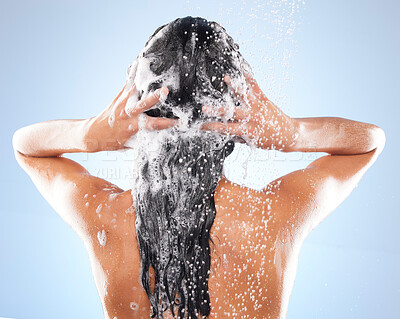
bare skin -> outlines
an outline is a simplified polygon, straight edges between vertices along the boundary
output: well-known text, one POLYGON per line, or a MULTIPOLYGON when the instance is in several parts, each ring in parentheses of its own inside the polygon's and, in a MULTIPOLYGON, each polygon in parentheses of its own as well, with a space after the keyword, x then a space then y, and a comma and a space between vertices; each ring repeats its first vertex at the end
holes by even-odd
MULTIPOLYGON (((231 87, 247 105, 247 110, 237 110, 231 122, 205 124, 202 129, 238 136, 262 149, 277 149, 284 152, 324 152, 329 153, 304 168, 281 177, 268 184, 263 191, 256 191, 233 183, 222 177, 215 192, 215 200, 217 213, 211 232, 212 263, 209 284, 211 303, 211 318, 285 318, 289 300, 296 272, 298 255, 303 242, 310 232, 348 196, 382 151, 385 143, 385 135, 382 129, 374 125, 335 117, 311 118, 291 118, 285 114, 266 97, 252 78, 248 76, 247 80, 252 89, 243 97, 236 88, 231 87)), ((122 90, 110 106, 97 116, 87 120, 59 120, 40 123, 20 129, 14 135, 13 143, 17 160, 21 166, 29 175, 41 193, 63 219, 71 226, 84 242, 90 257, 94 278, 102 304, 105 318, 150 318, 150 303, 140 283, 140 260, 135 225, 135 213, 130 190, 124 191, 107 181, 91 175, 79 164, 61 156, 66 153, 125 149, 124 144, 138 129, 139 115, 156 104, 161 96, 159 91, 138 103, 135 108, 125 109, 126 103, 134 87, 127 94, 122 90), (108 118, 115 108, 115 125, 111 128, 108 124, 108 118), (106 234, 106 245, 100 245, 106 234)), ((146 129, 164 129, 176 125, 176 120, 146 117, 146 129)), ((222 107, 218 112, 223 114, 226 110, 222 107)), ((164 94, 168 93, 167 88, 162 88, 164 94)), ((211 112, 206 106, 203 112, 211 112)), ((230 85, 228 76, 225 81, 230 85)))

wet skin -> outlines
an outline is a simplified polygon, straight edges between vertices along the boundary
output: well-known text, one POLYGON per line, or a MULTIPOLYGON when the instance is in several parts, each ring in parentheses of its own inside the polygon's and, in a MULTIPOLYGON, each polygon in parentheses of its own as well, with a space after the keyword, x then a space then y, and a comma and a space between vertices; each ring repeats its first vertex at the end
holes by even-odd
MULTIPOLYGON (((367 170, 375 161, 384 147, 385 137, 383 130, 375 125, 338 118, 307 118, 291 119, 264 96, 253 79, 247 79, 254 89, 248 112, 235 114, 232 123, 210 123, 203 128, 225 134, 229 133, 249 139, 258 147, 269 149, 279 144, 280 151, 325 152, 329 154, 316 160, 305 168, 283 176, 268 184, 263 191, 256 191, 230 182, 222 177, 215 192, 216 217, 210 234, 215 244, 211 244, 212 263, 209 284, 211 311, 209 318, 285 318, 296 271, 299 251, 304 240, 312 230, 350 194, 367 170), (267 125, 259 120, 264 116, 276 119, 277 125, 267 125), (244 117, 251 120, 241 124, 244 117)), ((138 130, 137 116, 158 102, 160 94, 151 95, 129 114, 124 113, 127 97, 121 92, 111 105, 96 117, 88 120, 63 120, 40 123, 21 129, 15 133, 13 142, 17 161, 29 175, 43 196, 80 237, 85 245, 89 254, 96 286, 102 302, 105 318, 150 318, 150 303, 140 283, 140 260, 135 225, 135 212, 130 191, 124 191, 109 182, 91 175, 79 164, 60 155, 64 153, 123 149, 124 142, 138 130), (111 110, 117 115, 115 121, 116 125, 111 129, 107 123, 111 110)), ((172 119, 147 119, 146 129, 163 129, 176 124, 172 119)))

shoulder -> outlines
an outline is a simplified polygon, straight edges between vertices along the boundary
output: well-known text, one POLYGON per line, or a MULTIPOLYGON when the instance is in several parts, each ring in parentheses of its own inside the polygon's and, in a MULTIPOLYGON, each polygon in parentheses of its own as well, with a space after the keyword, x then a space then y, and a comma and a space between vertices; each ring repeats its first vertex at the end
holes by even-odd
POLYGON ((317 203, 316 192, 310 190, 317 187, 312 181, 313 176, 309 175, 310 172, 306 170, 300 170, 274 180, 261 190, 256 190, 240 185, 231 182, 225 179, 221 180, 215 192, 215 201, 218 212, 223 216, 218 217, 226 222, 233 223, 241 222, 250 223, 255 226, 259 225, 266 226, 270 235, 277 234, 284 229, 290 230, 295 235, 304 234, 304 230, 309 228, 312 212, 317 209, 317 203))
POLYGON ((81 204, 77 207, 79 215, 84 215, 88 216, 84 220, 85 226, 85 230, 82 234, 84 241, 93 242, 102 241, 98 237, 104 232, 108 238, 112 237, 118 239, 128 232, 135 231, 135 220, 136 212, 133 206, 132 198, 130 190, 124 191, 116 187, 110 186, 93 193, 90 191, 84 195, 81 204))
POLYGON ((132 198, 129 191, 125 191, 110 182, 92 175, 83 167, 76 162, 64 157, 46 157, 42 158, 25 156, 17 152, 15 154, 19 163, 28 174, 39 191, 46 200, 71 228, 84 240, 97 236, 97 230, 101 227, 112 227, 113 214, 121 214, 118 212, 128 210, 132 205, 132 198))
POLYGON ((251 188, 231 182, 225 178, 222 178, 219 183, 217 188, 215 191, 215 202, 218 212, 225 216, 232 217, 239 220, 252 219, 256 218, 258 216, 264 215, 271 211, 273 207, 275 207, 277 199, 279 195, 279 183, 273 182, 268 185, 268 191, 251 189, 251 188))

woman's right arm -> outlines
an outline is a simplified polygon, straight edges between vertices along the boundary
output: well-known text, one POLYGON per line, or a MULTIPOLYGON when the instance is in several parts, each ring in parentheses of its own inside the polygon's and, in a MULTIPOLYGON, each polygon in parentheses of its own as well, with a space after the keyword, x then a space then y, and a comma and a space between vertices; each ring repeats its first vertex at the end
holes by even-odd
POLYGON ((383 130, 379 127, 375 125, 337 117, 317 117, 313 118, 293 118, 298 136, 294 144, 283 151, 314 152, 325 152, 334 155, 350 155, 367 153, 379 147, 382 148, 385 143, 385 135, 383 130))
MULTIPOLYGON (((385 135, 382 129, 375 125, 337 117, 291 118, 265 96, 255 80, 248 74, 246 78, 249 89, 245 97, 241 94, 242 90, 232 87, 229 76, 225 78, 227 83, 246 107, 245 109, 236 108, 230 122, 226 123, 216 122, 203 125, 204 129, 216 131, 241 137, 247 142, 263 149, 273 149, 285 152, 324 152, 334 155, 343 155, 360 154, 369 152, 385 143, 385 135)), ((218 110, 205 106, 203 111, 212 115, 216 113, 223 115, 229 111, 223 107, 218 110)))
MULTIPOLYGON (((308 233, 348 197, 366 172, 373 164, 385 146, 385 132, 376 125, 335 117, 297 118, 290 118, 264 96, 254 79, 247 79, 253 89, 247 97, 247 111, 241 110, 235 111, 232 122, 224 123, 207 123, 204 128, 227 134, 239 136, 263 149, 275 149, 285 152, 324 152, 331 154, 319 158, 303 169, 295 171, 279 178, 272 182, 265 188, 266 192, 275 185, 279 184, 279 199, 276 210, 280 212, 279 218, 294 226, 293 230, 301 228, 308 233)), ((221 108, 220 113, 226 112, 221 108)))

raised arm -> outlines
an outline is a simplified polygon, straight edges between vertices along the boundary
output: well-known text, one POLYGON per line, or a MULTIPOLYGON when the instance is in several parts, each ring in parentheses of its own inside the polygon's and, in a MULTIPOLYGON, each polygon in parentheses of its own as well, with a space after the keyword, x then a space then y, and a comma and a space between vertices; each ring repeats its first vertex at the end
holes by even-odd
MULTIPOLYGON (((230 122, 226 123, 216 122, 204 125, 204 129, 211 130, 244 138, 246 142, 251 143, 262 149, 273 149, 285 152, 325 152, 331 154, 342 155, 361 154, 371 151, 379 144, 384 136, 383 130, 375 125, 337 117, 291 118, 265 96, 252 76, 247 75, 248 90, 246 96, 241 93, 244 89, 232 87, 229 76, 224 78, 228 85, 234 92, 246 107, 236 109, 230 122)), ((204 106, 203 111, 213 115, 217 112, 221 116, 228 112, 227 108, 222 107, 218 110, 204 106)))
POLYGON ((125 148, 125 143, 130 137, 136 133, 139 127, 139 115, 144 116, 146 129, 161 129, 169 127, 175 123, 174 120, 163 118, 153 118, 141 113, 158 103, 160 96, 165 96, 169 93, 166 87, 160 89, 141 101, 134 103, 133 107, 127 104, 129 99, 133 94, 135 90, 135 85, 129 90, 123 88, 111 104, 98 115, 89 119, 75 120, 56 120, 38 123, 20 129, 16 131, 13 137, 13 145, 16 152, 22 155, 33 157, 55 157, 60 156, 65 153, 88 152, 111 151, 125 148))
MULTIPOLYGON (((246 105, 246 109, 237 109, 231 121, 227 123, 214 122, 205 125, 204 129, 212 130, 241 137, 248 142, 264 149, 275 149, 285 152, 325 152, 332 155, 324 156, 314 161, 304 169, 299 170, 283 176, 272 182, 264 189, 268 191, 271 185, 279 185, 279 204, 280 218, 290 221, 292 225, 303 226, 309 231, 317 225, 345 199, 356 186, 369 167, 370 168, 384 148, 385 142, 385 135, 383 130, 376 125, 335 117, 301 118, 291 118, 265 97, 255 80, 248 76, 248 83, 251 88, 247 93, 246 98, 239 96, 246 105)), ((205 107, 204 112, 216 112, 205 107)), ((223 114, 226 109, 222 107, 218 112, 223 114)), ((232 88, 237 93, 241 91, 236 88, 232 88)))
POLYGON ((13 143, 16 158, 18 162, 31 178, 40 192, 49 203, 73 229, 82 235, 86 232, 91 220, 94 204, 98 205, 112 193, 119 193, 123 191, 109 182, 96 177, 89 174, 87 170, 79 164, 60 155, 65 153, 84 152, 96 152, 100 151, 124 149, 125 142, 136 133, 139 127, 139 118, 143 118, 143 124, 148 129, 162 129, 174 125, 174 120, 163 118, 149 118, 144 112, 156 104, 163 94, 168 94, 167 88, 160 89, 147 97, 130 105, 128 101, 136 88, 128 90, 123 89, 109 106, 98 115, 86 120, 56 120, 36 124, 20 129, 14 134, 13 143))
POLYGON ((385 142, 385 135, 383 130, 375 125, 338 118, 317 118, 313 119, 296 119, 301 123, 299 137, 292 149, 305 152, 319 151, 333 154, 321 157, 311 163, 304 169, 295 171, 280 178, 280 186, 281 204, 287 207, 282 210, 288 213, 283 218, 304 229, 306 235, 319 224, 347 198, 358 184, 366 172, 374 163, 384 148, 385 142))
POLYGON ((367 153, 384 144, 385 136, 383 130, 379 127, 372 124, 336 117, 316 117, 314 118, 294 118, 293 120, 297 128, 298 136, 294 144, 290 147, 288 151, 310 152, 325 152, 333 155, 350 155, 367 153))

